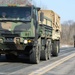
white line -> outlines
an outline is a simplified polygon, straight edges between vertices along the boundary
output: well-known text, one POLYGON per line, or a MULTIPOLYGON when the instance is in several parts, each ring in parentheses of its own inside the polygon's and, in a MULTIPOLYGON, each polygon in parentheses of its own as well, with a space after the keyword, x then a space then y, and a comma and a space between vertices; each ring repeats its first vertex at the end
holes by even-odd
MULTIPOLYGON (((46 62, 49 62, 56 59, 56 56, 55 58, 53 57, 50 61, 40 62, 40 63, 35 65, 29 66, 26 68, 21 69, 11 73, 9 73, 9 75, 12 74, 16 74, 14 75, 19 74, 23 73, 22 74, 27 71, 24 70, 28 69, 32 69, 33 67, 35 71, 36 68, 34 67, 40 66, 42 64, 46 64, 46 62)), ((63 56, 64 56, 64 57, 69 55, 73 53, 75 53, 75 51, 71 51, 71 52, 66 53, 62 55, 59 55, 59 58, 63 56)), ((54 62, 56 62, 55 60, 54 62)), ((58 58, 58 57, 57 56, 57 58, 58 58)), ((53 62, 52 61, 52 63, 53 63, 53 62)))
POLYGON ((30 74, 28 75, 41 75, 45 73, 58 66, 68 60, 75 56, 75 53, 72 54, 59 60, 53 63, 42 68, 33 72, 30 74))
POLYGON ((75 49, 73 48, 68 48, 66 49, 60 49, 61 52, 66 51, 68 51, 72 49, 73 50, 75 49))

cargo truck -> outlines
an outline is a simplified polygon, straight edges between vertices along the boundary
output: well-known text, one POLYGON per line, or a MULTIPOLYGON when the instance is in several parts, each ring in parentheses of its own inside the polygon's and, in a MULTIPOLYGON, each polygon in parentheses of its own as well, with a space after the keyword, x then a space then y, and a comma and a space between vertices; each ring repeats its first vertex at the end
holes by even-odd
MULTIPOLYGON (((39 13, 43 12, 44 14, 44 18, 47 18, 45 19, 44 20, 42 23, 48 25, 46 26, 51 26, 52 27, 52 31, 51 42, 52 47, 51 52, 52 56, 58 56, 58 54, 60 51, 60 39, 61 27, 60 20, 60 16, 53 11, 51 10, 40 10, 39 13), (48 18, 49 20, 50 18, 51 22, 49 22, 48 18)), ((39 23, 41 23, 40 21, 39 23)))
POLYGON ((38 8, 32 5, 31 6, 27 5, 25 6, 0 6, 0 54, 5 54, 6 58, 9 59, 16 59, 16 56, 17 58, 19 54, 23 54, 27 56, 28 57, 29 57, 30 62, 33 63, 38 64, 40 61, 40 59, 46 60, 50 59, 51 55, 56 56, 58 56, 58 54, 60 50, 60 33, 61 29, 60 22, 60 18, 56 13, 51 10, 40 10, 40 8, 38 8))

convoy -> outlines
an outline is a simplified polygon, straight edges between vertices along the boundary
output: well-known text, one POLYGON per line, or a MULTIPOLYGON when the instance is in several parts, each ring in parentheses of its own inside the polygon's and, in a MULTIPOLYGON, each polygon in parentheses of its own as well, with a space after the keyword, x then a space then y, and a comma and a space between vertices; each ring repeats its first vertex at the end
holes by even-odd
POLYGON ((16 56, 17 58, 19 54, 23 54, 27 56, 28 57, 29 57, 31 63, 38 64, 40 61, 40 59, 45 60, 46 60, 50 59, 51 55, 54 56, 58 56, 58 54, 60 50, 60 33, 61 31, 60 18, 54 11, 50 10, 40 10, 40 8, 38 8, 32 5, 31 6, 27 5, 28 6, 0 6, 0 54, 5 54, 7 59, 16 59, 16 56))

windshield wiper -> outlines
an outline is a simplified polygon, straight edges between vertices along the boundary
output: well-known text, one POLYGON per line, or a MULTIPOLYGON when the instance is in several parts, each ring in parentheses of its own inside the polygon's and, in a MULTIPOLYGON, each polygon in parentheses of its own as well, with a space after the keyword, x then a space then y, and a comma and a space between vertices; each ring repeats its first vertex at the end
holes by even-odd
POLYGON ((22 20, 24 21, 20 20, 0 20, 0 22, 29 22, 31 21, 26 21, 22 20))

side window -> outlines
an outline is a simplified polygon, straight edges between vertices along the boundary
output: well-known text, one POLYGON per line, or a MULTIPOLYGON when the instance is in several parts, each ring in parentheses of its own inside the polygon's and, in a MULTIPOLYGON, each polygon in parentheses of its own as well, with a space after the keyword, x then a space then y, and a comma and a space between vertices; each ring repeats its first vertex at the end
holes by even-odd
POLYGON ((34 9, 33 11, 34 23, 34 24, 37 29, 38 25, 37 26, 38 23, 38 14, 37 9, 34 9))
POLYGON ((36 18, 38 22, 38 11, 36 9, 36 18))
POLYGON ((33 18, 35 19, 36 18, 35 13, 35 8, 33 11, 33 18))
POLYGON ((38 13, 36 9, 34 9, 33 12, 34 19, 38 21, 38 13))

